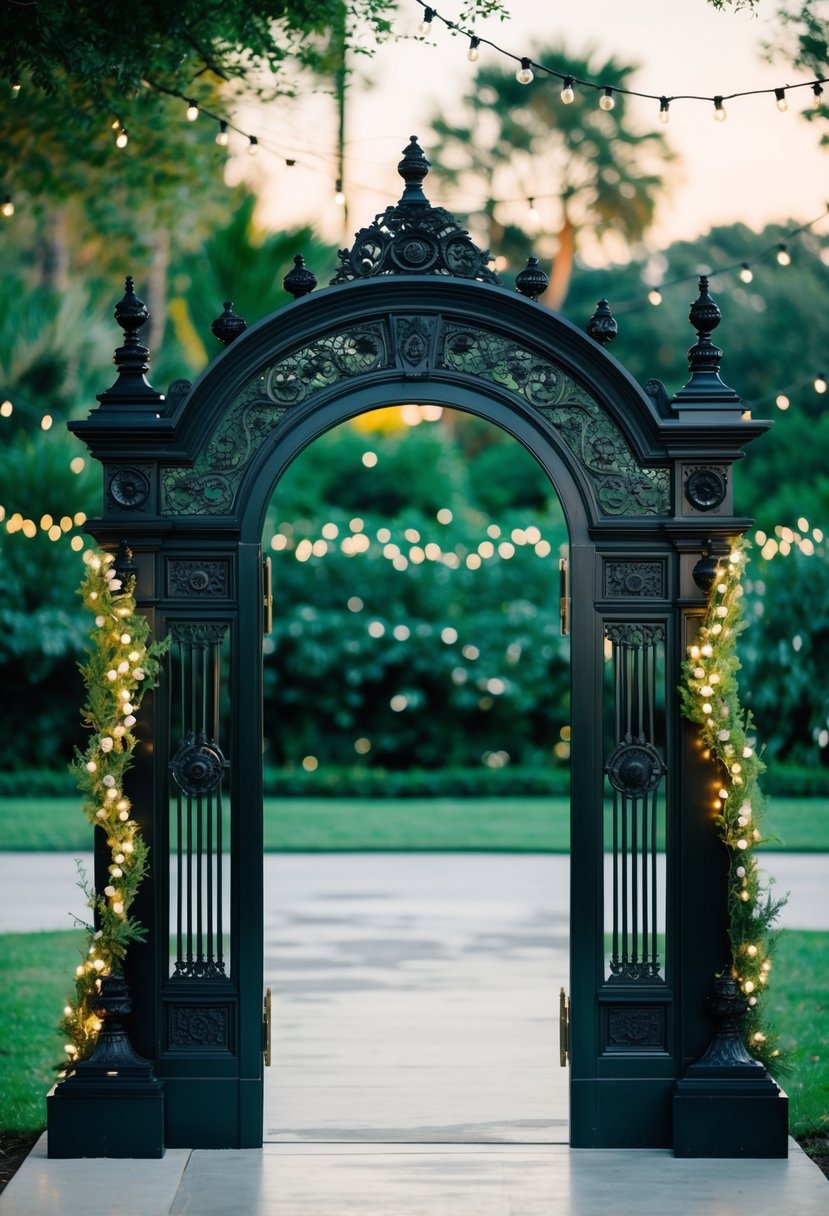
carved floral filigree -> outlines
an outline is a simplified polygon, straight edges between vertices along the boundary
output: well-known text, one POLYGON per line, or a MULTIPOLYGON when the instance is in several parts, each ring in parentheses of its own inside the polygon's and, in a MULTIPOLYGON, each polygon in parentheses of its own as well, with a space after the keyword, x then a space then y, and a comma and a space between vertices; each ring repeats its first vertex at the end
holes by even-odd
POLYGON ((665 596, 665 578, 664 563, 660 561, 624 561, 606 560, 605 565, 605 595, 611 597, 661 598, 665 596))
POLYGON ((670 472, 665 468, 645 468, 638 463, 621 431, 597 402, 565 373, 544 358, 501 337, 478 328, 449 325, 445 331, 442 354, 442 365, 489 381, 518 394, 539 410, 555 428, 579 462, 593 485, 600 511, 607 516, 670 514, 670 472))
POLYGON ((170 1006, 168 1013, 169 1044, 172 1049, 228 1048, 228 1011, 225 1005, 188 1005, 170 1006))
POLYGON ((227 559, 209 560, 171 559, 167 566, 167 594, 176 598, 189 597, 206 598, 210 597, 225 598, 229 592, 229 580, 230 568, 227 559))

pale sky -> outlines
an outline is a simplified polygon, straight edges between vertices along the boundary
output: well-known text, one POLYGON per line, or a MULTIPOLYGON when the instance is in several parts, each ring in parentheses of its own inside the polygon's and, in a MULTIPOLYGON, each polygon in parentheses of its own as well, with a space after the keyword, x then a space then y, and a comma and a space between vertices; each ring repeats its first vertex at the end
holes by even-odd
MULTIPOLYGON (((466 60, 467 43, 435 23, 430 43, 414 41, 387 43, 370 59, 360 59, 348 106, 345 187, 348 200, 348 231, 343 230, 343 210, 334 202, 336 124, 334 100, 305 94, 269 113, 246 110, 241 124, 283 155, 239 156, 230 168, 230 177, 253 174, 263 195, 260 219, 274 230, 308 222, 329 239, 343 241, 401 194, 395 166, 410 134, 418 134, 428 154, 429 119, 439 105, 451 119, 452 109, 474 77, 475 66, 466 60), (297 157, 297 166, 287 169, 283 157, 297 157)), ((811 106, 813 95, 809 88, 790 93, 788 113, 778 113, 773 95, 727 102, 728 121, 715 123, 708 102, 675 102, 667 128, 658 123, 656 102, 629 101, 642 125, 664 131, 681 160, 670 192, 663 202, 647 244, 656 251, 675 239, 692 239, 715 225, 741 220, 758 229, 771 220, 807 222, 825 210, 829 193, 829 155, 819 147, 819 126, 802 121, 797 111, 811 106)), ((478 33, 521 55, 540 45, 562 41, 577 54, 591 46, 641 65, 632 86, 650 93, 711 95, 790 84, 803 80, 783 60, 770 65, 762 55, 761 42, 780 40, 772 18, 777 0, 762 0, 760 18, 746 13, 718 13, 704 0, 582 0, 570 6, 543 4, 536 0, 511 0, 509 21, 476 26, 478 33)), ((413 0, 401 0, 396 26, 401 33, 415 33, 423 11, 413 0)), ((447 0, 434 6, 450 21, 458 16, 457 2, 447 0)), ((561 89, 557 82, 539 76, 528 88, 561 89)), ((435 180, 425 186, 432 203, 442 203, 435 180)), ((508 62, 483 47, 480 62, 508 62)), ((482 200, 467 199, 469 211, 482 200)), ((527 213, 522 203, 515 217, 527 213)))

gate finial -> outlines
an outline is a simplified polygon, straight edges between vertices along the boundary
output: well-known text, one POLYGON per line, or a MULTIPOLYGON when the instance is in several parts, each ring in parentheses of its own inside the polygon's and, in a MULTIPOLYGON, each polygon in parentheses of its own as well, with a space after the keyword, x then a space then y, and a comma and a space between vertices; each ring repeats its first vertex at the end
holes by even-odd
POLYGON ((587 324, 586 331, 590 337, 602 346, 606 346, 616 338, 618 331, 618 325, 611 312, 607 299, 602 298, 598 302, 594 312, 587 324))
POLYGON ((548 275, 540 268, 538 258, 534 256, 529 256, 526 267, 515 276, 515 287, 519 293, 535 301, 547 289, 549 282, 548 275))
POLYGON ((741 400, 736 392, 724 384, 719 374, 723 351, 712 342, 710 335, 721 322, 721 310, 708 292, 709 282, 705 274, 699 276, 699 296, 690 306, 689 321, 697 333, 698 341, 688 350, 688 362, 691 375, 687 383, 672 399, 673 408, 685 409, 690 405, 701 408, 716 407, 726 403, 736 405, 741 400))
POLYGON ((283 288, 297 299, 313 291, 316 287, 318 281, 316 275, 305 266, 304 257, 298 253, 294 258, 294 267, 283 278, 283 288))
POLYGON ((422 182, 428 174, 431 164, 419 145, 416 135, 412 135, 408 146, 404 149, 402 158, 398 165, 398 171, 406 184, 405 189, 398 205, 402 207, 407 206, 430 206, 429 201, 422 190, 422 182))
POLYGON ((211 323, 211 331, 217 339, 227 346, 247 328, 247 323, 233 311, 233 302, 227 299, 223 304, 223 313, 211 323))
POLYGON ((137 334, 149 319, 149 313, 143 301, 135 293, 133 276, 127 276, 125 280, 125 294, 115 307, 114 315, 117 322, 124 332, 124 344, 115 350, 113 360, 118 370, 118 379, 108 390, 97 396, 100 402, 115 401, 132 404, 157 403, 164 400, 163 395, 154 390, 145 377, 149 364, 149 349, 139 341, 137 334))

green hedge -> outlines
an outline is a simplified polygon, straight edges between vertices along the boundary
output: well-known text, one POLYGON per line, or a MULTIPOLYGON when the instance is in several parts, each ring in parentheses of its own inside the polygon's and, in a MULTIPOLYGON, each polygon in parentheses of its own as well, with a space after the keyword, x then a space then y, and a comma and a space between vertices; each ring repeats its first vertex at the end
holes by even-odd
MULTIPOLYGON (((569 791, 569 770, 564 765, 553 767, 509 765, 500 769, 477 767, 455 767, 432 770, 415 769, 400 771, 379 768, 323 766, 310 773, 300 768, 266 769, 264 776, 265 794, 272 797, 343 797, 376 798, 470 797, 567 795, 569 791)), ((0 797, 71 797, 77 792, 68 771, 22 770, 0 772, 0 797)), ((774 765, 761 778, 764 793, 792 798, 829 796, 829 768, 811 768, 774 765)))

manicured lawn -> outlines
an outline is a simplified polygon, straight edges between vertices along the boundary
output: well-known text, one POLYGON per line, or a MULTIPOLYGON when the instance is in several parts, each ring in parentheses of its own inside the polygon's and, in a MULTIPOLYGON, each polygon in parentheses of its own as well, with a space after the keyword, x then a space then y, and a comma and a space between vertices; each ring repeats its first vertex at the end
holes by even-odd
POLYGON ((0 936, 0 1108, 0 1131, 33 1131, 44 1127, 46 1118, 46 1094, 56 1079, 58 1065, 66 1058, 63 1051, 65 1039, 57 1027, 66 998, 73 990, 74 971, 83 953, 83 932, 73 931, 36 934, 6 934, 0 936))
MULTIPOLYGON (((82 945, 82 934, 74 932, 39 934, 0 935, 0 1131, 33 1131, 45 1125, 45 1095, 55 1078, 55 1067, 62 1057, 63 1038, 56 1028, 82 945)), ((779 1080, 790 1096, 790 1128, 800 1139, 816 1139, 829 1131, 829 932, 820 933, 788 931, 781 933, 775 957, 767 1009, 769 1023, 779 1030, 786 1068, 779 1080)))
MULTIPOLYGON (((265 846, 268 851, 363 850, 382 849, 405 850, 443 849, 565 852, 569 843, 568 801, 564 798, 505 797, 484 799, 266 799, 265 846)), ((0 803, 0 850, 84 851, 91 847, 92 831, 72 798, 1 798, 0 803)), ((776 797, 770 800, 765 833, 780 838, 764 847, 776 850, 829 852, 829 799, 788 799, 776 797)))

